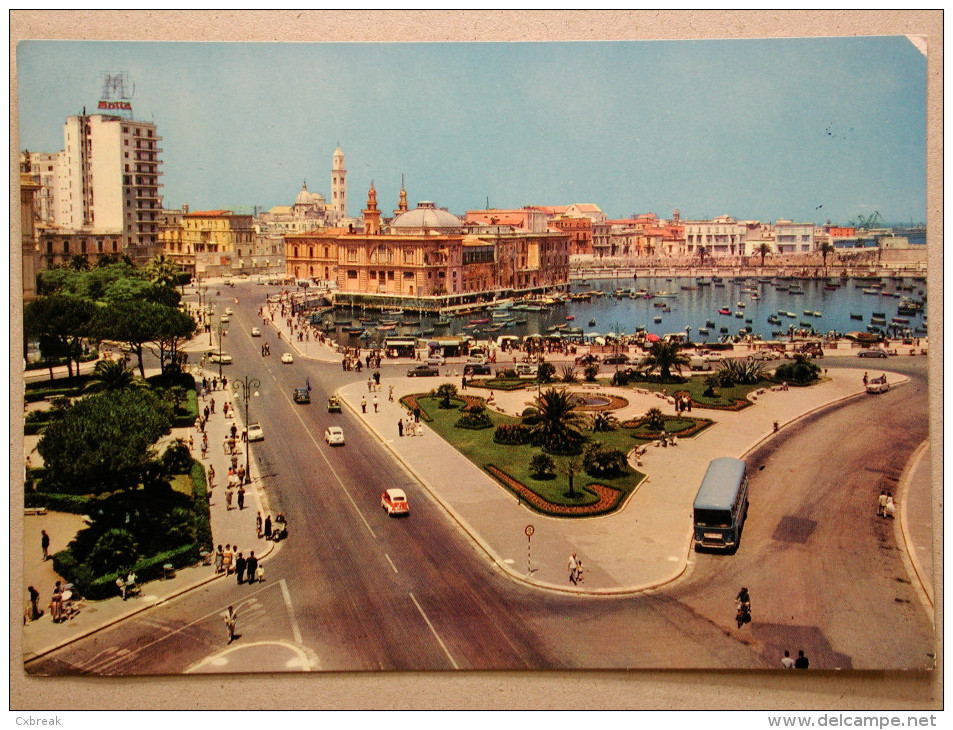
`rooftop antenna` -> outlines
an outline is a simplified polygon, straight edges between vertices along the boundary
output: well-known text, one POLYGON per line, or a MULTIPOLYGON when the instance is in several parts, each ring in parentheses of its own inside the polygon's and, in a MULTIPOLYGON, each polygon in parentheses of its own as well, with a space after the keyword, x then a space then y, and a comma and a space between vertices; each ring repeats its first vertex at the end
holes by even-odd
POLYGON ((487 195, 486 202, 486 209, 489 210, 490 208, 489 203, 489 199, 487 195))

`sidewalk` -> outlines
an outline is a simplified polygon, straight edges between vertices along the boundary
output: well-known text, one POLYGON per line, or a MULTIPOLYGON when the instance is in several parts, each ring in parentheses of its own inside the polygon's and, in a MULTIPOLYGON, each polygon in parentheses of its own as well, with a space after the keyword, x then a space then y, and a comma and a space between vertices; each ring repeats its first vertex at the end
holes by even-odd
MULTIPOLYGON (((215 575, 213 565, 199 564, 175 571, 174 577, 152 581, 141 585, 143 595, 123 601, 119 596, 105 600, 81 602, 79 613, 67 622, 54 624, 48 609, 54 582, 60 579, 53 571, 52 561, 41 561, 40 531, 46 529, 51 538, 50 554, 63 549, 84 524, 80 516, 51 512, 44 515, 24 517, 24 545, 23 606, 27 604, 26 586, 33 585, 40 593, 39 605, 46 612, 37 620, 26 624, 22 632, 24 661, 35 658, 214 580, 224 578, 224 574, 215 575)), ((269 513, 267 496, 262 489, 254 455, 255 443, 251 444, 251 483, 246 485, 245 508, 239 511, 235 500, 231 510, 227 510, 224 483, 232 460, 223 450, 223 442, 234 419, 240 435, 242 428, 239 398, 229 384, 227 392, 219 388, 209 393, 207 404, 214 398, 217 405, 206 426, 209 443, 207 458, 201 459, 201 433, 194 428, 174 429, 167 440, 193 437, 193 455, 207 467, 212 464, 216 473, 209 508, 214 545, 235 544, 246 556, 253 550, 267 571, 268 558, 276 547, 274 543, 257 538, 256 515, 261 510, 263 520, 269 513), (224 416, 222 407, 227 399, 230 404, 228 419, 224 416)), ((244 464, 244 444, 239 441, 239 464, 244 464)), ((206 405, 199 396, 199 410, 206 405)), ((209 380, 218 374, 208 371, 209 380)), ((200 387, 202 375, 196 376, 200 387)))

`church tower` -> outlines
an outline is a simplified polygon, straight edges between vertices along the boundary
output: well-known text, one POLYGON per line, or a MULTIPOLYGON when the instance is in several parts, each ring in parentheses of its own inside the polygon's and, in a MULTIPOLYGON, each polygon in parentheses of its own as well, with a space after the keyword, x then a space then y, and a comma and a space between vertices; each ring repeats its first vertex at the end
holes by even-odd
POLYGON ((367 208, 363 211, 364 227, 364 231, 365 235, 380 235, 380 225, 381 213, 377 206, 376 192, 372 180, 368 193, 367 208))
POLYGON ((338 220, 342 219, 347 217, 347 197, 346 172, 344 158, 344 154, 339 145, 334 152, 333 157, 331 189, 332 195, 331 203, 330 207, 338 220))

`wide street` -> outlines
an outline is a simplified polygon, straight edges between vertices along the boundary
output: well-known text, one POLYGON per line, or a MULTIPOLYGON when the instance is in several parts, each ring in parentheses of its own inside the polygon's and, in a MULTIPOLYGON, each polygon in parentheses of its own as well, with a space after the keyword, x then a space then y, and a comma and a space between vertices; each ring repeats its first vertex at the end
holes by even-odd
MULTIPOLYGON (((231 579, 216 580, 27 664, 30 674, 162 674, 188 672, 626 668, 775 668, 784 650, 808 649, 813 666, 864 669, 932 667, 933 629, 927 610, 905 566, 896 523, 876 517, 873 498, 882 489, 898 490, 898 480, 912 454, 928 436, 927 358, 891 358, 884 369, 904 373, 909 381, 883 395, 852 398, 786 428, 747 457, 754 498, 741 549, 733 556, 689 554, 686 572, 666 586, 625 595, 592 595, 555 591, 516 580, 487 557, 478 542, 432 495, 442 484, 420 484, 348 407, 339 415, 325 412, 326 397, 344 385, 366 380, 367 373, 344 372, 339 364, 308 360, 297 355, 291 365, 279 361, 290 345, 269 324, 260 338, 249 337, 250 327, 263 325, 257 311, 272 289, 246 284, 220 289, 215 318, 228 306, 236 309, 222 346, 235 360, 221 369, 230 379, 257 378, 261 385, 249 400, 250 420, 261 422, 266 440, 252 445, 254 472, 265 495, 264 511, 287 515, 290 535, 268 559, 268 581, 240 587, 231 579), (409 519, 390 519, 379 506, 380 491, 393 485, 405 489, 413 506, 409 519), (735 629, 733 597, 742 584, 751 591, 755 620, 741 630, 735 629), (220 614, 231 603, 239 609, 239 640, 228 646, 220 614), (347 444, 333 449, 324 443, 323 430, 331 423, 344 427, 347 444), (310 405, 294 404, 290 393, 308 382, 312 388, 310 405), (262 342, 271 344, 271 357, 261 357, 262 342)), ((863 369, 865 364, 847 357, 824 359, 824 367, 863 369)), ((403 377, 407 362, 382 365, 382 378, 403 377)), ((632 550, 628 536, 619 535, 618 551, 632 550)))

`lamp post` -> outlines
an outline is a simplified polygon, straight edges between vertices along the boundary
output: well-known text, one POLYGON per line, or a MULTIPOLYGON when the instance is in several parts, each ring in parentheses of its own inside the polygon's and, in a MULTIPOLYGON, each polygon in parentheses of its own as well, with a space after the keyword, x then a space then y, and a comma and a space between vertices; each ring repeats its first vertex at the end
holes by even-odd
POLYGON ((246 454, 245 467, 245 482, 250 483, 250 472, 249 449, 248 429, 250 425, 249 418, 249 401, 252 396, 257 397, 259 394, 257 390, 260 386, 260 381, 254 378, 250 378, 246 375, 243 379, 232 382, 234 392, 241 396, 244 402, 245 414, 245 450, 246 454))
MULTIPOLYGON (((219 379, 221 379, 223 374, 222 369, 222 346, 223 324, 220 320, 217 324, 218 336, 218 359, 219 379)), ((210 337, 211 340, 211 334, 210 337)))

